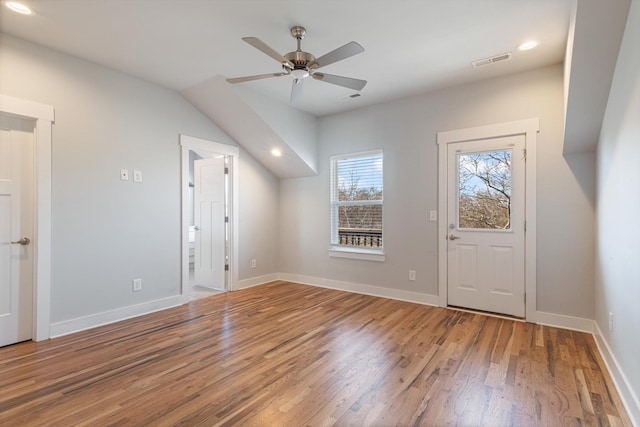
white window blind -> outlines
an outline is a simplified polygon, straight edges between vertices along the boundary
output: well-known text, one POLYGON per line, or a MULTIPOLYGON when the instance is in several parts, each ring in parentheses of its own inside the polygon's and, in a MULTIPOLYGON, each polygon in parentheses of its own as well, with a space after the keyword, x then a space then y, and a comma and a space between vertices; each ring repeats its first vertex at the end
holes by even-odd
POLYGON ((331 156, 331 245, 339 247, 378 252, 382 252, 383 244, 383 150, 368 151, 368 152, 331 156))

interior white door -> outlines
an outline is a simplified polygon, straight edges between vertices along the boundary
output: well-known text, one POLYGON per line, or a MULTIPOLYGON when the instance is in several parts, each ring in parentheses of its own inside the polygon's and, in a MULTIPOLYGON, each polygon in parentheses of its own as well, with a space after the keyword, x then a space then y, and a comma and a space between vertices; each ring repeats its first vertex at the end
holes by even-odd
POLYGON ((195 240, 194 269, 194 285, 215 289, 225 289, 226 240, 225 231, 225 156, 217 156, 213 158, 194 160, 194 222, 196 230, 195 240))
POLYGON ((498 138, 448 144, 447 166, 448 178, 448 220, 447 280, 449 305, 475 309, 521 317, 525 314, 525 135, 517 135, 498 138))
POLYGON ((34 121, 0 114, 0 347, 33 338, 33 248, 30 241, 33 237, 34 161, 34 121))

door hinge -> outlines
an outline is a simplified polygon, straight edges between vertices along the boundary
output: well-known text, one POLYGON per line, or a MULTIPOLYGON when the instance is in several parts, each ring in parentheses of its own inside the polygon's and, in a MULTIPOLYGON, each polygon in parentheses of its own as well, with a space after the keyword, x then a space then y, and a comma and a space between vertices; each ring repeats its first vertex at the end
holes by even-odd
POLYGON ((525 219, 524 224, 524 230, 526 233, 527 229, 527 222, 525 219))
POLYGON ((229 265, 227 264, 225 264, 225 271, 229 271, 229 265))
POLYGON ((225 223, 228 223, 229 221, 229 217, 227 216, 225 216, 225 223))
POLYGON ((227 175, 228 175, 229 171, 228 167, 225 167, 224 170, 224 174, 227 175))
POLYGON ((526 161, 527 157, 527 150, 525 147, 523 150, 523 160, 526 161))

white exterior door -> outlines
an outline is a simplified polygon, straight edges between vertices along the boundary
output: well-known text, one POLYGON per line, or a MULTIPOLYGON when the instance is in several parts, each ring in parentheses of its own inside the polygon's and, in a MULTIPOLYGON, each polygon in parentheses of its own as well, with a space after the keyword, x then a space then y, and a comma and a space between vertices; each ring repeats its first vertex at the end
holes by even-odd
POLYGON ((34 121, 21 119, 1 114, 0 119, 0 347, 33 338, 33 247, 30 241, 33 237, 34 161, 34 121))
POLYGON ((521 317, 525 314, 525 135, 518 135, 489 139, 452 143, 447 146, 447 228, 447 288, 449 305, 481 310, 521 317))
POLYGON ((225 289, 226 239, 225 206, 225 156, 217 156, 213 158, 194 161, 194 222, 196 231, 195 236, 194 271, 194 285, 215 289, 225 289))

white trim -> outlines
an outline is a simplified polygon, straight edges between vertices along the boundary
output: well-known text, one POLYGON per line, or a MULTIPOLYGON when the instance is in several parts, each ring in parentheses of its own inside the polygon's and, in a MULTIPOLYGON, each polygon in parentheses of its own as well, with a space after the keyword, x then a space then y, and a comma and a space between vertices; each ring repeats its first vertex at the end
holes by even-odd
POLYGON ((381 148, 375 149, 356 152, 352 152, 341 154, 335 154, 330 156, 330 161, 337 160, 343 160, 360 157, 373 156, 379 154, 383 154, 384 150, 381 148))
POLYGON ((348 248, 337 246, 332 246, 329 250, 329 257, 352 259, 370 261, 383 262, 387 259, 383 252, 373 251, 367 251, 363 249, 348 248))
POLYGON ((594 327, 594 321, 590 319, 576 317, 552 313, 538 311, 536 314, 537 324, 582 332, 593 333, 594 327))
POLYGON ((54 108, 51 106, 5 95, 0 94, 0 111, 31 118, 53 122, 55 121, 54 114, 54 108))
POLYGON ((598 348, 606 367, 609 372, 612 379, 624 406, 631 421, 634 426, 640 426, 640 399, 634 391, 631 383, 626 376, 618 363, 597 322, 594 321, 593 335, 598 348))
POLYGON ((274 273, 270 274, 263 275, 241 280, 237 282, 238 288, 236 289, 244 289, 265 284, 278 280, 278 273, 274 273))
POLYGON ((536 291, 537 287, 536 268, 536 168, 537 134, 539 130, 539 118, 521 120, 464 129, 441 132, 437 133, 438 156, 438 263, 439 306, 447 306, 447 186, 447 144, 451 143, 524 134, 527 153, 525 179, 525 212, 527 228, 525 238, 525 289, 526 297, 525 308, 526 318, 528 322, 536 323, 537 305, 536 291))
POLYGON ((35 147, 35 169, 36 173, 35 188, 35 198, 34 255, 34 321, 33 340, 38 342, 50 338, 51 270, 51 190, 52 172, 51 163, 52 141, 52 125, 54 121, 54 107, 0 94, 0 111, 11 114, 37 120, 34 137, 35 147))
POLYGON ((163 310, 183 304, 182 295, 178 295, 157 300, 145 302, 140 304, 115 309, 107 311, 51 324, 51 337, 54 338, 113 323, 163 310))
POLYGON ((320 287, 380 297, 433 306, 439 306, 438 296, 402 290, 386 288, 370 285, 329 279, 288 273, 278 273, 278 279, 286 281, 320 287))
POLYGON ((231 157, 231 179, 232 195, 230 220, 231 230, 230 243, 229 276, 228 291, 238 289, 239 273, 239 223, 238 219, 239 211, 239 148, 224 144, 180 134, 181 154, 181 226, 182 234, 181 245, 182 263, 181 294, 187 302, 189 295, 189 274, 188 265, 189 261, 188 244, 188 194, 189 172, 189 150, 193 149, 214 154, 223 154, 231 157))

